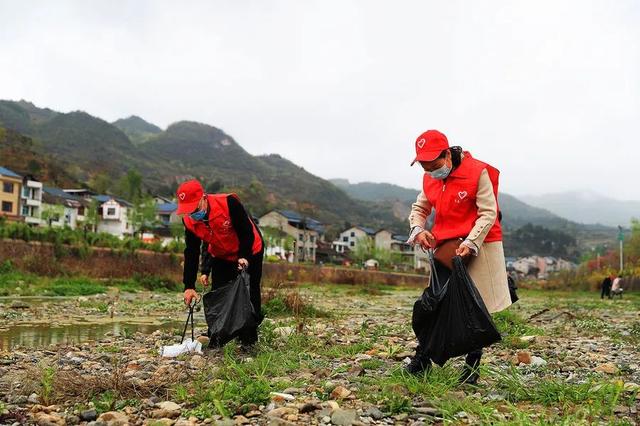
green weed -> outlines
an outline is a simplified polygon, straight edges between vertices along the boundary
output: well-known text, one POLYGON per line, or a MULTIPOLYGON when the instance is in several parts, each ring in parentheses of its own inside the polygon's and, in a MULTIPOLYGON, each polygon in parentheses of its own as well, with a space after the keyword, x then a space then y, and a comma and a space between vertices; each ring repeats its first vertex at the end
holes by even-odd
POLYGON ((53 396, 54 392, 54 385, 56 374, 56 369, 50 366, 45 366, 41 368, 41 377, 40 381, 41 389, 41 396, 42 400, 45 405, 49 405, 52 401, 53 396))

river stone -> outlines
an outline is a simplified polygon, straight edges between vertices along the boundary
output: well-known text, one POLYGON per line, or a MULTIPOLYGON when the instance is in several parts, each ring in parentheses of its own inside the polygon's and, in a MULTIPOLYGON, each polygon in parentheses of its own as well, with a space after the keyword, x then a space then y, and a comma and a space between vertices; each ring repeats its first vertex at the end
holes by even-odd
POLYGON ((529 352, 525 351, 521 351, 517 353, 517 359, 518 363, 527 364, 531 364, 532 360, 531 355, 529 352))
POLYGON ((343 399, 349 396, 352 392, 346 388, 342 386, 337 386, 332 390, 331 394, 331 398, 334 399, 343 399))
POLYGON ((300 409, 299 413, 304 414, 309 413, 320 409, 321 408, 318 404, 312 403, 305 403, 300 409))
POLYGON ((96 420, 97 418, 97 411, 94 409, 90 410, 81 411, 79 416, 82 421, 87 421, 87 422, 96 420))
POLYGON ((152 417, 156 419, 169 418, 176 418, 180 416, 180 408, 177 404, 173 403, 162 403, 160 408, 152 412, 152 417), (161 406, 164 404, 164 407, 161 406), (177 406, 177 409, 174 407, 177 406))
POLYGON ((239 416, 234 417, 234 421, 236 425, 240 425, 249 424, 250 422, 251 421, 247 418, 241 415, 237 415, 239 416))
POLYGON ((293 395, 286 393, 275 392, 271 392, 270 394, 271 398, 275 401, 292 401, 296 399, 293 395))
POLYGON ((363 415, 369 417, 373 418, 375 420, 380 420, 385 417, 384 413, 379 409, 376 407, 370 407, 365 411, 363 415))
POLYGON ((543 366, 547 364, 547 360, 546 362, 543 358, 536 356, 532 356, 531 359, 531 365, 534 366, 543 366))
POLYGON ((101 415, 97 420, 104 422, 109 426, 126 426, 129 422, 129 418, 123 413, 113 411, 111 412, 106 412, 101 415))
POLYGON ((356 420, 356 411, 348 409, 335 409, 331 416, 331 421, 334 425, 343 426, 351 426, 356 420))
POLYGON ((153 423, 154 426, 173 426, 175 423, 175 421, 169 418, 160 418, 162 419, 155 420, 153 423))
POLYGON ((613 375, 618 373, 619 370, 614 363, 604 363, 595 368, 594 371, 613 375))
POLYGON ((78 416, 72 415, 67 415, 65 418, 67 426, 73 426, 79 424, 81 420, 78 416))
POLYGON ((54 414, 47 414, 43 412, 40 412, 35 415, 36 424, 40 426, 66 426, 66 420, 54 414))
POLYGON ((296 409, 288 407, 278 407, 280 408, 275 408, 269 411, 267 414, 268 417, 276 417, 280 418, 288 414, 294 414, 298 411, 296 409))

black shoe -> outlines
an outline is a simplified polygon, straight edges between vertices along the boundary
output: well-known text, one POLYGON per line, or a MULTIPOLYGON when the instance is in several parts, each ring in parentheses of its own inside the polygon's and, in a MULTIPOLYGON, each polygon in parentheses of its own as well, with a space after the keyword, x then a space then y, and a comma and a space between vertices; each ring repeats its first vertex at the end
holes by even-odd
POLYGON ((476 385, 479 377, 479 368, 483 351, 480 349, 475 351, 471 352, 466 356, 462 374, 459 379, 459 384, 465 384, 476 385))
POLYGON ((469 365, 465 364, 463 368, 463 371, 459 379, 459 384, 477 385, 479 377, 478 369, 470 367, 469 365))
POLYGON ((410 362, 405 368, 407 372, 413 375, 419 375, 425 372, 429 372, 432 367, 431 360, 422 356, 417 355, 412 358, 410 362))
POLYGON ((257 355, 258 350, 256 345, 254 341, 254 343, 245 343, 241 342, 240 348, 240 352, 248 356, 253 356, 257 355))

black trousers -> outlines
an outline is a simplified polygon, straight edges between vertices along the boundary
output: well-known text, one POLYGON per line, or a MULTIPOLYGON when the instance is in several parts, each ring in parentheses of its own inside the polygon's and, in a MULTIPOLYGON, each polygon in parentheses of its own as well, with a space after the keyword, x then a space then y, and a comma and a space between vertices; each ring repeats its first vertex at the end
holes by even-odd
POLYGON ((606 295, 606 297, 610 297, 612 284, 611 282, 606 282, 602 284, 601 295, 601 299, 603 299, 606 295))
MULTIPOLYGON (((260 284, 262 275, 263 251, 260 252, 247 258, 249 265, 247 271, 250 277, 250 299, 255 312, 258 316, 258 324, 262 322, 263 317, 261 309, 261 291, 260 284)), ((238 262, 231 262, 214 257, 211 261, 212 287, 215 288, 228 282, 236 279, 238 272, 238 262)), ((258 339, 257 328, 249 330, 238 337, 243 345, 250 345, 256 343, 258 339)))

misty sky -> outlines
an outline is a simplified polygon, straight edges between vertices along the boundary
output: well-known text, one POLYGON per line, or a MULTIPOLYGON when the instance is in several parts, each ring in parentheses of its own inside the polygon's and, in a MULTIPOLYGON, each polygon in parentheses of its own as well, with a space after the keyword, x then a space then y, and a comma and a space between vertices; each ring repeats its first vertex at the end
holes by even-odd
POLYGON ((201 121, 224 129, 252 154, 279 153, 323 178, 343 177, 354 181, 390 182, 417 188, 422 180, 418 168, 410 168, 415 137, 425 129, 438 128, 454 142, 502 170, 501 189, 516 195, 590 189, 619 199, 640 199, 640 0, 450 1, 206 1, 58 1, 0 0, 0 99, 23 99, 61 111, 83 110, 110 121, 134 114, 163 127, 182 119, 201 121))

